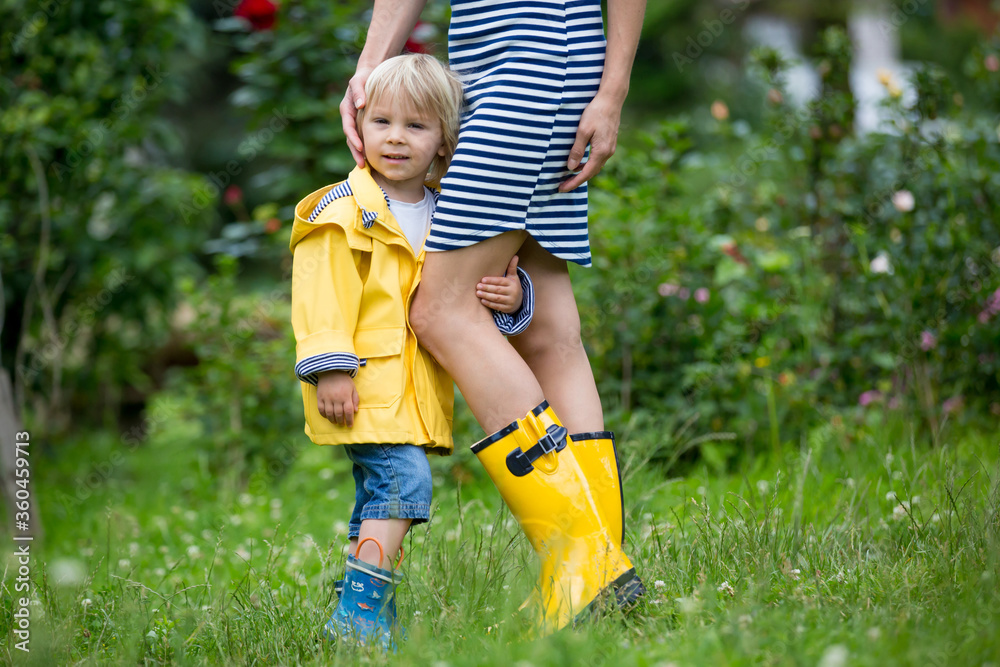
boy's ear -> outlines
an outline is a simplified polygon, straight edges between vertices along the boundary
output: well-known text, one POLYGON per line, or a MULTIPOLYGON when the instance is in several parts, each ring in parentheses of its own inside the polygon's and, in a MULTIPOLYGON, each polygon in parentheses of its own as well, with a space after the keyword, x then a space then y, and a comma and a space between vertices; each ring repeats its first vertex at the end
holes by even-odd
POLYGON ((437 155, 441 157, 445 157, 446 153, 446 149, 444 143, 442 143, 439 148, 437 152, 437 155))

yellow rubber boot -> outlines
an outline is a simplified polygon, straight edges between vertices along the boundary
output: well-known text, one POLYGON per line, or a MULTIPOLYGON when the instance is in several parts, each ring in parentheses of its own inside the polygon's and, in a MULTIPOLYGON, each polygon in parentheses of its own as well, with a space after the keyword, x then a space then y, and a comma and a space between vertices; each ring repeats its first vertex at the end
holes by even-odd
POLYGON ((570 434, 571 447, 585 475, 598 498, 601 509, 605 516, 611 534, 620 546, 624 544, 624 506, 619 464, 614 437, 612 431, 602 431, 570 434))
POLYGON ((539 637, 555 632, 599 606, 606 599, 615 599, 620 591, 638 581, 631 563, 610 531, 603 513, 571 448, 567 448, 567 431, 552 414, 540 417, 549 407, 543 403, 526 416, 474 445, 472 449, 482 463, 541 560, 539 581, 534 597, 537 603, 539 637))
MULTIPOLYGON (((596 498, 599 509, 603 513, 611 534, 620 548, 624 545, 624 507, 620 468, 614 436, 611 431, 599 431, 573 434, 569 436, 570 446, 596 498)), ((616 589, 616 601, 621 608, 632 606, 646 591, 640 579, 636 577, 624 586, 616 589)), ((554 424, 561 425, 551 407, 545 407, 537 415, 547 427, 554 424)))

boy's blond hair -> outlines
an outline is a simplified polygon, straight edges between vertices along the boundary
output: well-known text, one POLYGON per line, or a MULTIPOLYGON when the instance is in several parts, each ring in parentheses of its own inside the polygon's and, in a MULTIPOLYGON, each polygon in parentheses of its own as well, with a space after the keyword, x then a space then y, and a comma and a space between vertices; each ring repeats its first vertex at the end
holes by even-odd
POLYGON ((446 172, 457 145, 462 101, 462 87, 454 73, 434 57, 424 54, 406 54, 386 60, 374 69, 367 80, 365 87, 366 105, 358 111, 357 124, 360 135, 363 122, 365 110, 377 104, 385 96, 393 97, 406 96, 418 111, 431 113, 441 121, 445 156, 436 156, 431 164, 427 181, 436 187, 446 172))

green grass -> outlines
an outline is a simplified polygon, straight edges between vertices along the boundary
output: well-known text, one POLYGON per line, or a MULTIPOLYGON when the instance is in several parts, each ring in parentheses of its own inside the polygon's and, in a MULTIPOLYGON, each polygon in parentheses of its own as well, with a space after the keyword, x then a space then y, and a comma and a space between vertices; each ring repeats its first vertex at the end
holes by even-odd
POLYGON ((259 473, 242 492, 231 478, 211 471, 206 450, 214 445, 194 428, 173 424, 124 457, 115 455, 116 439, 92 434, 34 460, 35 498, 42 506, 48 536, 34 563, 31 654, 12 649, 12 561, 8 559, 0 615, 6 656, 19 664, 165 664, 644 665, 1000 665, 1000 460, 997 434, 953 433, 938 448, 912 441, 905 426, 845 427, 835 418, 782 460, 758 457, 730 475, 698 467, 673 480, 648 459, 658 439, 654 433, 626 433, 619 446, 625 463, 628 549, 649 590, 644 602, 626 616, 616 614, 534 642, 516 609, 530 589, 533 557, 485 475, 467 452, 434 461, 436 492, 433 520, 409 534, 399 606, 410 638, 392 658, 332 647, 317 634, 332 608, 332 581, 342 575, 346 525, 354 490, 344 456, 301 439, 302 455, 278 480, 259 473))

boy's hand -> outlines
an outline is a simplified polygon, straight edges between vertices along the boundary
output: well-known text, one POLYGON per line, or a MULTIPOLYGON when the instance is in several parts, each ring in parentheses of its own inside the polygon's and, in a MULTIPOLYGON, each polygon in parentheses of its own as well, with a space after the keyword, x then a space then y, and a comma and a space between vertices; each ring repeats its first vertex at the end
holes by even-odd
POLYGON ((328 371, 319 374, 319 379, 317 385, 317 400, 319 413, 333 423, 341 426, 352 427, 354 422, 354 416, 359 408, 359 396, 352 379, 347 371, 328 371))
POLYGON ((522 305, 523 294, 516 268, 519 256, 514 255, 507 268, 504 276, 500 277, 489 276, 482 278, 477 287, 477 295, 485 306, 497 311, 510 314, 518 311, 522 305))

